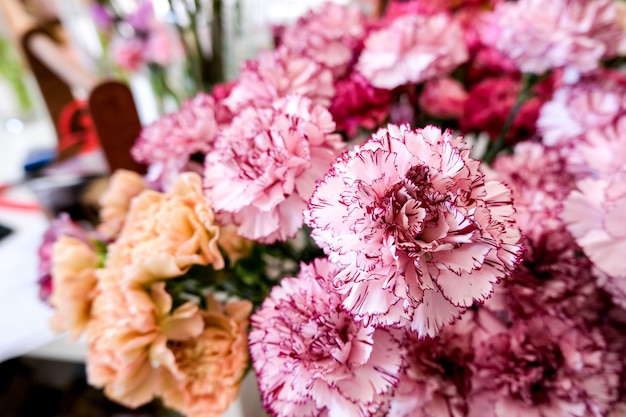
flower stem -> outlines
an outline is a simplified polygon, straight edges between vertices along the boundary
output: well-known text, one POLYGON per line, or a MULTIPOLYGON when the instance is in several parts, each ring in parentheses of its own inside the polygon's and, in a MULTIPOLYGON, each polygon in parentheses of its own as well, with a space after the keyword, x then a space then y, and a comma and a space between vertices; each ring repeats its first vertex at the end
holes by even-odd
POLYGON ((522 106, 530 96, 530 89, 534 83, 535 79, 534 74, 524 73, 522 81, 522 87, 516 98, 515 104, 514 105, 509 112, 501 130, 497 138, 491 145, 482 160, 490 165, 493 161, 499 152, 506 148, 507 143, 506 136, 522 106))

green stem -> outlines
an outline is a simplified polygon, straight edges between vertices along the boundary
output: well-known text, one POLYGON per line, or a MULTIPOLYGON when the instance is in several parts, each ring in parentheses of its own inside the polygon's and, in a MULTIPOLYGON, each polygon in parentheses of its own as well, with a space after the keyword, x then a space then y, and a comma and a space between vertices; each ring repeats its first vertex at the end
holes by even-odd
POLYGON ((524 74, 523 76, 522 87, 516 98, 515 104, 514 105, 509 112, 501 130, 497 138, 491 145, 485 155, 482 159, 488 164, 491 165, 491 164, 499 152, 503 150, 507 145, 506 136, 522 106, 530 96, 530 89, 535 79, 534 74, 524 74))

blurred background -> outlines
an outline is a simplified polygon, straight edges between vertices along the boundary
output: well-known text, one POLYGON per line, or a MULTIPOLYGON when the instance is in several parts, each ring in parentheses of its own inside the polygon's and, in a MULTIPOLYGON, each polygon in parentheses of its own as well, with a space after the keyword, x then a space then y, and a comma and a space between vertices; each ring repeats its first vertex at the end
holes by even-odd
MULTIPOLYGON (((83 346, 51 333, 47 324, 52 312, 46 304, 46 285, 41 280, 37 253, 49 221, 60 211, 69 212, 74 219, 91 221, 102 178, 117 168, 142 168, 134 166, 128 151, 140 129, 163 114, 176 110, 183 100, 234 79, 242 62, 274 47, 282 27, 322 1, 312 0, 0 0, 0 335, 0 416, 147 416, 166 415, 157 403, 136 410, 127 410, 106 400, 100 392, 88 386, 85 379, 83 346)), ((354 1, 370 13, 376 12, 377 1, 354 1)))

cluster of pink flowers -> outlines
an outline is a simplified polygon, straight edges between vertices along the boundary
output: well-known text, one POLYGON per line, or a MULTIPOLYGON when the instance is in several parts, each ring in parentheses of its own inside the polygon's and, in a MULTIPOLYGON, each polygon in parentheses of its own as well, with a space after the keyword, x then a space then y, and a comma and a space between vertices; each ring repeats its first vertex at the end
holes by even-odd
POLYGON ((283 30, 277 47, 243 64, 238 78, 197 96, 142 130, 131 153, 151 168, 146 178, 115 174, 102 200, 100 245, 69 232, 49 237, 43 250, 53 281, 54 328, 85 335, 90 348, 87 364, 90 381, 115 400, 134 407, 158 397, 169 407, 191 415, 220 415, 234 399, 250 359, 266 410, 275 416, 566 417, 620 417, 626 408, 626 255, 626 77, 616 68, 626 54, 626 7, 612 0, 441 0, 391 1, 382 16, 367 17, 354 7, 328 3, 283 30))

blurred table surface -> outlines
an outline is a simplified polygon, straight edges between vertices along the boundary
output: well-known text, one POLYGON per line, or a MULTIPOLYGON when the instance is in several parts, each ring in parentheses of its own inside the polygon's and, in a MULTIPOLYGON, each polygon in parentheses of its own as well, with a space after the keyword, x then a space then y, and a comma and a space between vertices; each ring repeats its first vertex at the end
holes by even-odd
MULTIPOLYGON (((0 241, 0 362, 18 356, 29 355, 43 358, 73 361, 81 361, 84 357, 84 345, 80 343, 70 343, 65 335, 56 335, 49 329, 49 321, 52 314, 51 308, 38 299, 38 261, 37 248, 41 242, 43 233, 48 225, 48 219, 41 210, 19 206, 36 205, 37 201, 33 193, 23 184, 12 188, 0 194, 0 223, 13 229, 13 233, 0 241)), ((4 125, 0 126, 0 184, 18 181, 23 177, 23 166, 29 152, 35 149, 54 147, 57 141, 53 127, 48 120, 42 118, 26 122, 22 127, 13 125, 11 133, 4 125)))

